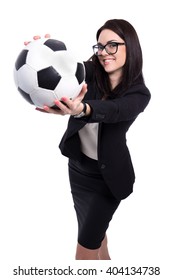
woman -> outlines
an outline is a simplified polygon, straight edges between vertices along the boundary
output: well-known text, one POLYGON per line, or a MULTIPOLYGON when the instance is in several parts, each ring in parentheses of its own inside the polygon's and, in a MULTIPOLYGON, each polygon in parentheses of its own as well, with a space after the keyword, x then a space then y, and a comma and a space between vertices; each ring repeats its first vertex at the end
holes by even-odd
POLYGON ((96 33, 97 44, 93 46, 94 54, 89 61, 85 62, 86 74, 86 84, 77 98, 73 101, 64 96, 61 101, 55 100, 58 110, 45 106, 44 111, 60 115, 70 114, 68 126, 59 146, 63 155, 69 158, 69 177, 71 186, 71 190, 78 221, 78 241, 76 253, 76 260, 106 260, 110 259, 107 243, 106 231, 114 213, 119 205, 121 200, 126 198, 132 193, 135 177, 130 155, 126 143, 126 133, 131 125, 139 114, 144 111, 150 100, 150 93, 145 85, 142 72, 142 53, 138 37, 134 28, 129 22, 119 19, 113 19, 106 22, 96 33))

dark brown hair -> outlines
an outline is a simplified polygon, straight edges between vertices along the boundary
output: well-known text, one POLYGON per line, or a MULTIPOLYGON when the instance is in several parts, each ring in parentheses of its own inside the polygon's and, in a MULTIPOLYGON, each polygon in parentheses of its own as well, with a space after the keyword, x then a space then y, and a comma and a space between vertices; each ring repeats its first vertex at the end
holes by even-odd
POLYGON ((95 77, 97 85, 103 96, 108 96, 110 93, 121 94, 126 90, 133 84, 144 83, 142 71, 143 60, 142 56, 142 52, 138 36, 134 28, 130 23, 125 20, 121 19, 113 19, 105 22, 105 24, 97 30, 96 36, 97 42, 101 32, 105 29, 110 29, 121 37, 125 43, 126 47, 126 60, 123 71, 122 79, 119 85, 115 89, 111 90, 111 88, 109 80, 108 75, 104 70, 99 61, 97 56, 93 55, 91 59, 94 63, 95 67, 95 77))

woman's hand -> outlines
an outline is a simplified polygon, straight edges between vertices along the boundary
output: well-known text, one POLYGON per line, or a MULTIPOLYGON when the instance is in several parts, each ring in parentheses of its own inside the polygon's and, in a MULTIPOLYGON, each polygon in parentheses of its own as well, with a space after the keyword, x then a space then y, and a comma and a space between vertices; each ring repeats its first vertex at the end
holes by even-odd
MULTIPOLYGON (((37 40, 42 38, 41 37, 40 35, 35 35, 34 37, 33 35, 33 40, 37 40)), ((50 38, 50 34, 45 34, 44 38, 50 38)), ((25 41, 24 44, 26 46, 32 41, 25 41)))
MULTIPOLYGON (((45 112, 60 115, 76 115, 82 112, 84 104, 80 101, 82 101, 87 91, 87 84, 84 84, 81 91, 77 97, 73 100, 72 100, 67 97, 62 97, 61 100, 55 100, 55 105, 54 108, 46 106, 43 107, 43 109, 37 108, 35 109, 42 112, 45 112), (55 106, 57 106, 57 110, 55 107, 55 106)), ((86 115, 89 115, 90 112, 90 108, 88 104, 87 103, 87 108, 86 115)))

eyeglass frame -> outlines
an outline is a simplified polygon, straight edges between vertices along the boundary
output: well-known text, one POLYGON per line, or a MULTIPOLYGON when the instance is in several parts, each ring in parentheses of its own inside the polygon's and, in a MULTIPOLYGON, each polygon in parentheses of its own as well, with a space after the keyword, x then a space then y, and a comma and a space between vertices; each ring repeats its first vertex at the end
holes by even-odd
POLYGON ((118 49, 118 46, 121 45, 125 45, 125 42, 120 42, 110 41, 108 42, 104 45, 100 44, 96 44, 96 45, 92 46, 94 54, 97 56, 103 55, 101 54, 100 53, 99 55, 95 53, 94 48, 97 46, 99 46, 101 48, 101 52, 102 54, 102 52, 105 48, 105 52, 106 50, 107 54, 112 55, 116 53, 117 53, 118 49), (110 44, 113 43, 116 45, 116 51, 112 53, 113 52, 108 52, 106 49, 106 46, 110 44))

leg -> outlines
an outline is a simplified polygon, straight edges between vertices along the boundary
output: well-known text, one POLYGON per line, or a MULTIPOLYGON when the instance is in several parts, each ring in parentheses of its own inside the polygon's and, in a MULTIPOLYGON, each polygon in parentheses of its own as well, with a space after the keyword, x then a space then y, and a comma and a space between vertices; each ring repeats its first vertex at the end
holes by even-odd
POLYGON ((104 241, 103 239, 100 249, 95 249, 91 250, 84 247, 78 243, 77 245, 76 256, 76 260, 109 260, 111 259, 108 251, 107 242, 107 236, 105 235, 104 241))
POLYGON ((99 249, 93 249, 95 250, 88 249, 84 247, 78 243, 77 245, 76 254, 76 260, 99 260, 99 249))
POLYGON ((99 254, 99 259, 102 260, 111 260, 108 249, 107 244, 107 237, 105 234, 105 237, 103 241, 102 240, 102 244, 100 248, 99 249, 98 256, 99 254))

